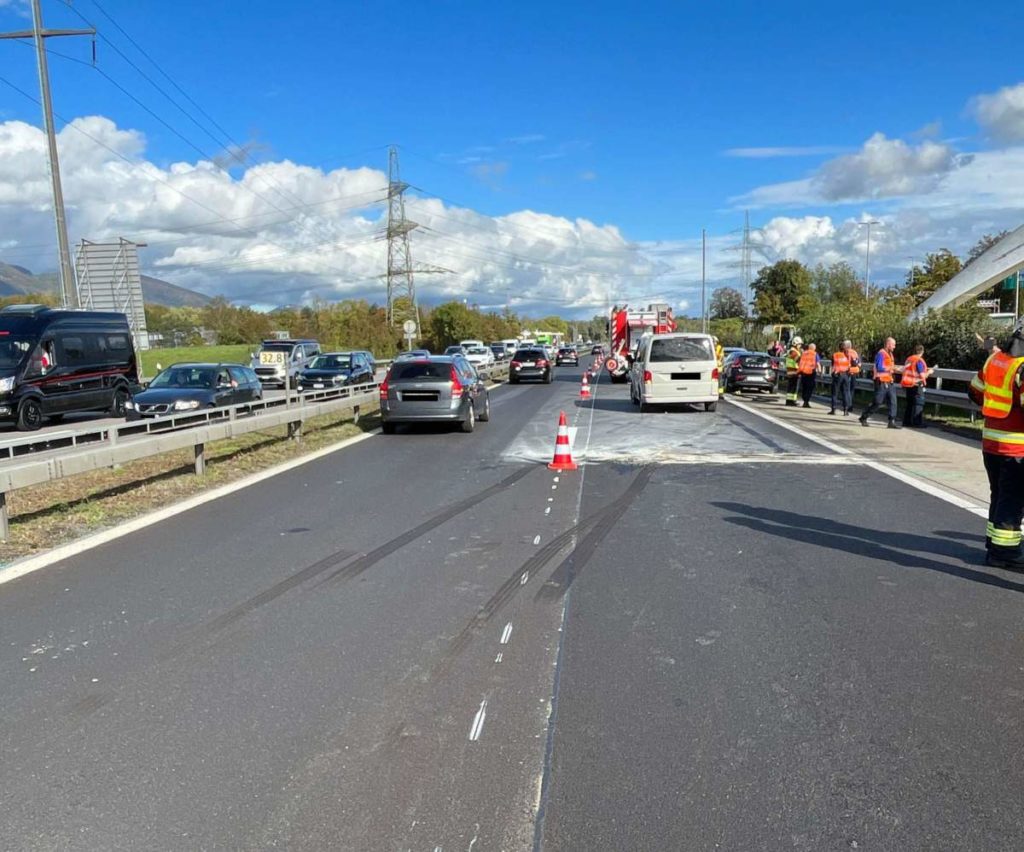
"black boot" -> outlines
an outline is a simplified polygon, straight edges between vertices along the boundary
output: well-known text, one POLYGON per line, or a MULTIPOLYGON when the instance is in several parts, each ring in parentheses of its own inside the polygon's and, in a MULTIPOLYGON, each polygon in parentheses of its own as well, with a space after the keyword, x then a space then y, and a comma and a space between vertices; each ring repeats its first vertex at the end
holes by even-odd
POLYGON ((861 426, 866 427, 869 425, 866 417, 862 415, 862 416, 858 418, 861 426))
POLYGON ((828 415, 833 416, 837 415, 835 409, 833 409, 828 412, 828 415))
POLYGON ((1024 572, 1024 555, 1020 555, 1009 557, 995 555, 990 551, 986 553, 985 564, 990 567, 1000 568, 1004 569, 1024 572))
POLYGON ((804 408, 809 408, 811 407, 809 403, 810 402, 804 402, 802 406, 804 408))
POLYGON ((887 424, 887 428, 892 429, 901 429, 900 425, 894 420, 890 419, 887 424))

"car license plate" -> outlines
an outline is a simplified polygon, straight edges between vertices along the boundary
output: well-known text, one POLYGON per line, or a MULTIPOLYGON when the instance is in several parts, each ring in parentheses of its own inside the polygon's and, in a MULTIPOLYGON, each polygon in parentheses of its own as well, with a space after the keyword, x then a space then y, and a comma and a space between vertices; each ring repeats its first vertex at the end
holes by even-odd
POLYGON ((322 389, 325 387, 324 383, 314 383, 313 386, 314 389, 322 389))

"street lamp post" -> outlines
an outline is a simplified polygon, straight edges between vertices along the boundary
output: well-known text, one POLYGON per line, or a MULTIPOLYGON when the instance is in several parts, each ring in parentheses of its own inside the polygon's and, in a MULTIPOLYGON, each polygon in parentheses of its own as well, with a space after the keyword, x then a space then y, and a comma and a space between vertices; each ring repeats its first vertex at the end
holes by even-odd
POLYGON ((882 223, 878 220, 871 219, 865 222, 856 223, 858 227, 867 226, 867 239, 865 269, 865 279, 864 290, 866 299, 869 295, 870 283, 870 257, 871 235, 871 229, 872 225, 878 225, 882 223))

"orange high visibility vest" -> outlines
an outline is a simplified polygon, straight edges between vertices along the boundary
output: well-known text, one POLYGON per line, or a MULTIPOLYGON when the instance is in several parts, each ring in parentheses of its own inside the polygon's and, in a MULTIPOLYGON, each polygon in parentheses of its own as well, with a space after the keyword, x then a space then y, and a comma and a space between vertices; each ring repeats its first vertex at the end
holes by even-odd
POLYGON ((875 374, 874 378, 882 383, 891 383, 893 379, 892 375, 894 368, 894 360, 889 352, 884 349, 879 351, 883 358, 883 372, 875 374))
POLYGON ((1006 353, 999 351, 990 356, 982 369, 984 381, 984 391, 982 411, 985 416, 1001 419, 1008 416, 1013 405, 1014 379, 1019 369, 1024 363, 1024 358, 1014 358, 1006 353))
POLYGON ((905 363, 901 381, 902 387, 913 387, 919 384, 924 385, 925 381, 924 376, 927 371, 927 365, 922 357, 918 355, 912 355, 907 358, 905 363), (925 373, 919 373, 916 368, 918 362, 924 364, 925 373))
POLYGON ((815 373, 816 369, 817 359, 816 351, 806 350, 800 355, 798 371, 802 374, 809 375, 815 373))
POLYGON ((855 376, 860 374, 859 354, 852 348, 849 351, 848 356, 850 360, 850 375, 855 376))
POLYGON ((832 374, 848 373, 851 368, 850 358, 844 352, 840 351, 834 353, 832 357, 832 374))

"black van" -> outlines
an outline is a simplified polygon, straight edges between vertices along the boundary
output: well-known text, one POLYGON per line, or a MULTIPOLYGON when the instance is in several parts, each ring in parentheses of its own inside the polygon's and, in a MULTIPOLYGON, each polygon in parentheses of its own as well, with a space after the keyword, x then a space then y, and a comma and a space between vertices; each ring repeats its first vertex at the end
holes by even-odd
POLYGON ((13 420, 21 431, 37 430, 47 417, 56 419, 73 412, 107 411, 114 417, 125 417, 125 404, 138 384, 138 368, 129 324, 125 314, 59 309, 38 305, 11 305, 0 310, 0 420, 13 420))

